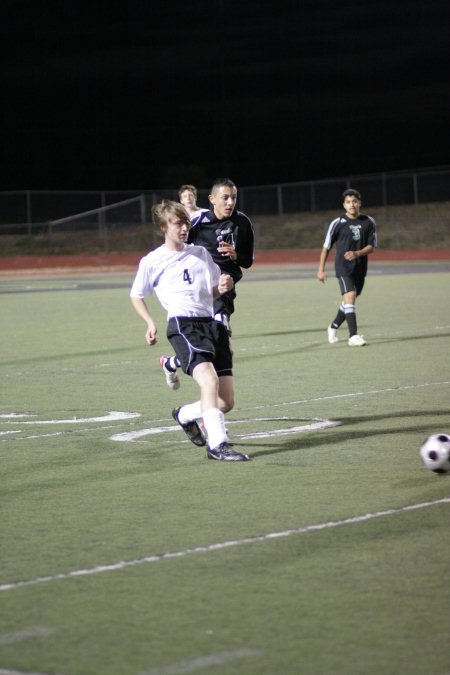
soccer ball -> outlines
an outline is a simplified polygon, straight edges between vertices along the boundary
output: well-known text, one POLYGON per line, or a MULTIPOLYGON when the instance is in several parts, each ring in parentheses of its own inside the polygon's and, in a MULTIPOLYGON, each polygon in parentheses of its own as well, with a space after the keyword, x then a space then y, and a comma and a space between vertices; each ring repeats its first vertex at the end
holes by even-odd
POLYGON ((422 445, 420 449, 420 456, 426 468, 437 473, 446 473, 450 471, 450 435, 442 433, 429 436, 422 445))

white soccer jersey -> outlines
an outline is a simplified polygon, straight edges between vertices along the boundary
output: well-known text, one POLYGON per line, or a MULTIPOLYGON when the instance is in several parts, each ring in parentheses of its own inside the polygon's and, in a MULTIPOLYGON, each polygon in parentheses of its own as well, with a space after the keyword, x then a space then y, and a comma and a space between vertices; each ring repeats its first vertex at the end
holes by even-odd
POLYGON ((213 317, 213 288, 218 285, 221 272, 204 247, 186 243, 182 251, 172 251, 162 245, 149 253, 141 259, 137 273, 131 289, 130 296, 142 299, 155 293, 160 303, 167 312, 167 319, 177 316, 192 317, 213 317))

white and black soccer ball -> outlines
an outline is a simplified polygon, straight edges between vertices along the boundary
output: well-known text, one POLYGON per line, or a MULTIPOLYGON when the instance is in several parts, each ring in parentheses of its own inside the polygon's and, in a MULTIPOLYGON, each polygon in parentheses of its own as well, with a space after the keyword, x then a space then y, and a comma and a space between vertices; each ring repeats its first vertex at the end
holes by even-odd
POLYGON ((450 472, 450 435, 448 434, 440 433, 429 436, 422 445, 420 449, 420 456, 426 468, 437 473, 445 473, 450 472))

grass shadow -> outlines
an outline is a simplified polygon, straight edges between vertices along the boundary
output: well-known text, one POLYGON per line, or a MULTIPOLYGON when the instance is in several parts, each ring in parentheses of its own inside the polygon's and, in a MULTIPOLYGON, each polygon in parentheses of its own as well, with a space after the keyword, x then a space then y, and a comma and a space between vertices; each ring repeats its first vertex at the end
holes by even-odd
MULTIPOLYGON (((313 432, 299 434, 294 438, 290 438, 280 443, 267 446, 260 450, 252 453, 252 457, 264 456, 297 450, 334 446, 357 440, 364 440, 364 452, 367 448, 367 442, 370 438, 379 436, 401 434, 405 433, 405 427, 383 428, 376 428, 371 431, 363 430, 352 430, 348 428, 353 425, 399 419, 413 418, 415 420, 419 418, 442 416, 448 420, 449 413, 447 409, 435 411, 405 411, 380 415, 363 416, 342 418, 340 426, 313 432)), ((427 435, 436 431, 436 423, 430 424, 422 420, 418 422, 413 422, 408 430, 422 433, 425 439, 427 435)), ((244 441, 239 441, 239 446, 261 448, 261 444, 244 441)), ((304 418, 297 421, 304 422, 304 418)))
POLYGON ((450 338, 450 333, 441 333, 434 333, 426 335, 421 335, 403 336, 396 338, 392 337, 371 339, 369 344, 385 344, 402 341, 400 342, 418 341, 439 338, 450 338))

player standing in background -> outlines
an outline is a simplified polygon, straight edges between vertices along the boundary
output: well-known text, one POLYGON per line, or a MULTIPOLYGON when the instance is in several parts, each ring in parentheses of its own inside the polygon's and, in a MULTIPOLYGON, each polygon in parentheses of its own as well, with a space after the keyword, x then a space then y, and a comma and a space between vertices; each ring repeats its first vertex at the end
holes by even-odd
POLYGON ((178 192, 179 198, 180 203, 185 207, 191 219, 196 216, 200 215, 203 211, 207 211, 207 209, 203 209, 197 206, 197 198, 198 194, 195 186, 190 184, 185 184, 180 187, 178 192))
MULTIPOLYGON (((209 198, 211 205, 211 210, 202 210, 191 218, 192 226, 189 236, 188 241, 206 248, 221 271, 231 276, 234 282, 234 288, 214 300, 214 315, 216 320, 224 324, 230 337, 231 333, 230 318, 234 311, 234 301, 236 297, 235 286, 243 276, 242 268, 250 268, 253 263, 254 251, 254 234, 250 219, 243 213, 236 209, 237 195, 237 188, 234 182, 227 178, 219 178, 214 181, 209 198)), ((173 389, 179 389, 180 383, 176 370, 179 365, 175 357, 161 356, 160 363, 164 372, 168 386, 173 389)))
POLYGON ((145 335, 148 345, 154 345, 157 341, 157 327, 149 311, 144 298, 155 293, 162 306, 167 312, 167 337, 175 351, 184 372, 193 377, 200 389, 200 400, 174 409, 171 414, 196 446, 206 446, 206 441, 196 420, 202 418, 208 436, 207 455, 209 459, 225 461, 245 461, 250 458, 245 454, 231 450, 227 440, 223 414, 234 407, 234 387, 232 371, 232 356, 226 327, 213 319, 213 297, 230 291, 234 283, 230 275, 223 274, 204 247, 186 244, 191 224, 186 209, 179 203, 167 200, 152 207, 153 222, 164 235, 164 243, 142 258, 130 293, 131 301, 137 313, 148 326, 145 335))
POLYGON ((325 267, 329 253, 334 244, 336 245, 335 266, 335 272, 338 279, 342 297, 342 301, 337 314, 335 318, 328 328, 328 341, 332 344, 338 341, 337 331, 343 322, 347 321, 349 333, 348 346, 363 346, 367 344, 363 336, 358 334, 355 305, 356 299, 362 292, 368 267, 368 255, 372 253, 377 244, 376 224, 373 218, 360 213, 361 203, 361 195, 357 190, 349 189, 342 194, 345 214, 333 220, 329 226, 321 252, 317 276, 319 281, 324 283, 327 278, 325 267))

